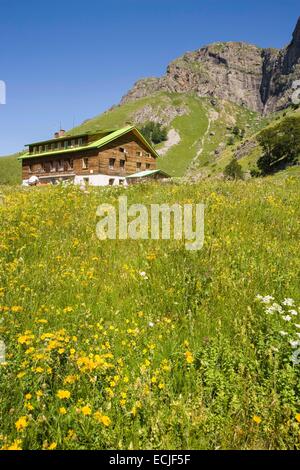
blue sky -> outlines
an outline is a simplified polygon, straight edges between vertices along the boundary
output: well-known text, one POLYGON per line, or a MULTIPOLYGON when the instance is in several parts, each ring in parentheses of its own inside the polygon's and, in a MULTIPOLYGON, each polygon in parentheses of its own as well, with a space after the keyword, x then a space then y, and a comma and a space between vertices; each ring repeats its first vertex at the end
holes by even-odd
POLYGON ((5 80, 7 87, 7 105, 0 105, 0 155, 6 155, 23 149, 24 144, 51 136, 61 123, 63 128, 70 128, 116 104, 137 79, 148 76, 158 76, 164 73, 168 63, 186 51, 191 51, 211 42, 242 40, 262 46, 282 47, 288 43, 300 12, 299 0, 245 0, 241 1, 223 0, 88 0, 82 1, 74 0, 28 1, 0 0, 0 80, 5 80))

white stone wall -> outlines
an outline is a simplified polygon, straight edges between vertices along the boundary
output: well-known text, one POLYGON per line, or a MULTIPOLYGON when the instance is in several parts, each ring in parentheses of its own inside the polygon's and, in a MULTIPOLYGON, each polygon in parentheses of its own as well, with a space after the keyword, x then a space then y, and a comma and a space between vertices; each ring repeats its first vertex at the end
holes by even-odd
MULTIPOLYGON (((113 186, 117 186, 120 185, 120 181, 123 182, 123 186, 127 186, 127 182, 125 177, 119 176, 113 176, 101 174, 91 174, 89 175, 76 175, 74 178, 74 184, 80 185, 84 184, 88 184, 92 186, 108 186, 109 184, 110 179, 114 179, 113 186)), ((23 180, 22 184, 24 185, 22 186, 28 186, 28 180, 23 180)))
POLYGON ((126 177, 114 176, 99 174, 95 174, 97 175, 91 174, 93 175, 85 175, 87 176, 80 175, 76 175, 74 179, 74 184, 82 184, 87 183, 92 186, 105 186, 109 185, 109 182, 112 178, 114 181, 113 185, 115 186, 119 185, 121 180, 123 183, 123 185, 127 185, 127 182, 125 178, 126 177))

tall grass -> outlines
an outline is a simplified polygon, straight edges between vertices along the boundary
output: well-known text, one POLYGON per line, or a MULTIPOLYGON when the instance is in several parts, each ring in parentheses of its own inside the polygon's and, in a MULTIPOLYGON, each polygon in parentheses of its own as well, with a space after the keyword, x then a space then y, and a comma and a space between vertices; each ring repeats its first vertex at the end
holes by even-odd
POLYGON ((290 363, 290 344, 282 345, 285 354, 277 352, 271 340, 275 334, 256 295, 272 295, 278 302, 287 297, 300 301, 299 274, 300 267, 299 248, 300 230, 299 179, 291 177, 233 183, 205 181, 195 185, 149 185, 124 188, 90 188, 86 194, 75 187, 2 188, 4 203, 0 208, 0 335, 6 346, 6 363, 0 366, 1 447, 6 448, 41 449, 93 449, 97 448, 140 449, 188 448, 199 449, 288 449, 299 448, 299 367, 290 363), (97 206, 103 202, 117 204, 118 195, 126 193, 130 203, 205 202, 205 245, 200 252, 187 252, 182 241, 98 241, 95 231, 97 206))

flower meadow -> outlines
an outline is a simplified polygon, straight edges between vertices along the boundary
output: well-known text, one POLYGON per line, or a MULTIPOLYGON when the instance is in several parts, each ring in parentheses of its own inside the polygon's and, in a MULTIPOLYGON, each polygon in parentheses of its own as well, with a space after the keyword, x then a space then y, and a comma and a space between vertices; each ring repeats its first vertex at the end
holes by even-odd
POLYGON ((300 449, 300 255, 300 181, 296 177, 259 179, 243 182, 205 181, 192 185, 182 183, 136 185, 125 188, 89 188, 85 191, 69 186, 25 188, 3 187, 0 208, 0 339, 5 347, 5 358, 0 365, 0 446, 2 450, 55 449, 300 449), (127 194, 129 203, 205 203, 205 241, 202 251, 188 252, 182 240, 98 240, 96 234, 96 208, 103 203, 116 204, 121 194, 127 194))

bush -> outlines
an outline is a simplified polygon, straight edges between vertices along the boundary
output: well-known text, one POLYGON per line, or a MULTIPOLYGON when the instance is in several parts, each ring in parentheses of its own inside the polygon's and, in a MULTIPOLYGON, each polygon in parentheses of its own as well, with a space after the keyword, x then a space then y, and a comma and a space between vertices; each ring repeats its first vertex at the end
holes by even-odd
POLYGON ((155 145, 167 140, 167 128, 163 126, 162 125, 162 124, 151 121, 150 121, 144 125, 140 130, 140 131, 146 139, 150 142, 155 145))
POLYGON ((264 151, 263 156, 259 158, 257 165, 258 167, 264 175, 272 173, 284 168, 289 164, 293 164, 297 161, 300 154, 300 118, 294 116, 286 118, 281 122, 271 127, 265 129, 258 135, 258 140, 264 151))
POLYGON ((235 158, 225 167, 224 171, 224 175, 227 179, 231 179, 235 180, 239 179, 243 179, 243 173, 241 165, 239 164, 235 158))

